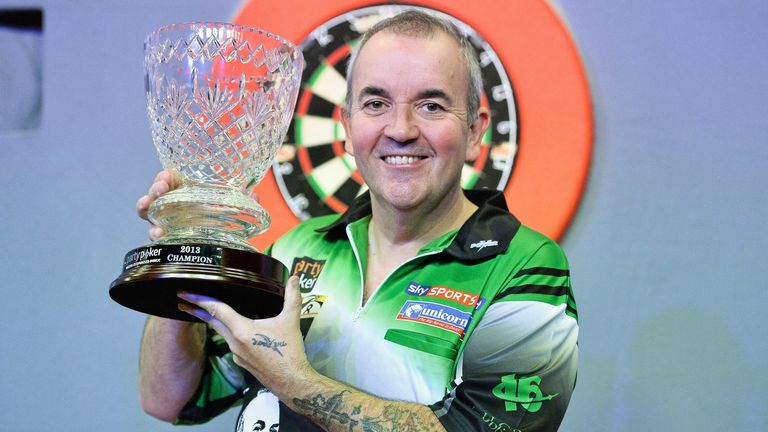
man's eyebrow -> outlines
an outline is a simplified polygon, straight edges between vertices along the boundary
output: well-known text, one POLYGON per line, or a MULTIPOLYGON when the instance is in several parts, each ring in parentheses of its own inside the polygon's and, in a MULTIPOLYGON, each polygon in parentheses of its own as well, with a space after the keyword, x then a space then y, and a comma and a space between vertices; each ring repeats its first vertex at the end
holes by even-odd
POLYGON ((384 89, 380 87, 372 86, 365 86, 360 92, 358 99, 362 99, 363 97, 370 96, 377 96, 388 97, 389 93, 384 89))
MULTIPOLYGON (((418 99, 425 99, 436 98, 446 100, 449 104, 453 104, 453 99, 443 90, 436 88, 428 88, 418 93, 418 99)), ((365 86, 360 92, 358 100, 371 96, 378 96, 388 98, 390 97, 389 92, 381 87, 373 86, 365 86)))
POLYGON ((429 89, 425 89, 419 93, 419 99, 437 98, 442 99, 448 102, 449 104, 453 102, 450 96, 444 91, 440 89, 434 88, 429 89))

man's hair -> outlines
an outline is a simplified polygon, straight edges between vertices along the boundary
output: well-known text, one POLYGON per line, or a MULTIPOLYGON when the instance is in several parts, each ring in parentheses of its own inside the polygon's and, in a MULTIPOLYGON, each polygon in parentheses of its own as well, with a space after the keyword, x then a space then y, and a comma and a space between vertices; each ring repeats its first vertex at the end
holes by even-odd
POLYGON ((388 32, 399 35, 424 38, 433 36, 438 31, 445 33, 453 39, 459 46, 464 58, 469 78, 468 87, 467 121, 470 126, 476 118, 479 107, 482 88, 482 78, 479 63, 473 47, 464 33, 452 22, 415 9, 410 9, 376 23, 362 37, 352 53, 347 66, 347 78, 346 111, 348 116, 351 111, 352 105, 352 72, 360 52, 371 37, 380 32, 388 32))

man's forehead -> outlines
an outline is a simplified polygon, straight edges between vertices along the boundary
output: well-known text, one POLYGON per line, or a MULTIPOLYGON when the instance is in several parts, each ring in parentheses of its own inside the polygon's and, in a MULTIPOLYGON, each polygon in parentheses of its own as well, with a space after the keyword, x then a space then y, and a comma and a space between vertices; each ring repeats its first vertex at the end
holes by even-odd
POLYGON ((429 31, 405 31, 401 32, 394 29, 384 29, 371 36, 362 47, 359 48, 359 57, 372 46, 380 45, 384 43, 396 44, 398 43, 407 45, 412 44, 416 41, 424 41, 436 43, 450 41, 459 49, 460 47, 459 43, 443 30, 437 29, 429 31))
POLYGON ((393 71, 397 66, 406 64, 415 68, 428 66, 430 62, 445 62, 456 61, 464 67, 455 68, 436 68, 432 73, 444 76, 454 75, 466 69, 465 60, 461 55, 460 46, 451 36, 441 30, 436 30, 430 33, 404 34, 385 30, 373 35, 359 51, 351 72, 351 78, 358 94, 363 88, 378 85, 370 82, 359 82, 360 77, 364 80, 380 78, 393 78, 406 81, 413 76, 409 74, 393 76, 393 71), (366 74, 361 74, 364 69, 366 74))

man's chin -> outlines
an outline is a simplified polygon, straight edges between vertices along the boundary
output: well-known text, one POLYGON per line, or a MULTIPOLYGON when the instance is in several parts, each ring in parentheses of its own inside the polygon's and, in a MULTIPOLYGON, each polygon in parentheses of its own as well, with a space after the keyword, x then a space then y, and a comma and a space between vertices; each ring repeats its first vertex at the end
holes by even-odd
POLYGON ((403 186, 395 188, 391 187, 383 193, 378 193, 372 189, 371 193, 380 204, 389 206, 402 211, 412 210, 418 207, 424 200, 423 194, 416 190, 411 186, 403 186))

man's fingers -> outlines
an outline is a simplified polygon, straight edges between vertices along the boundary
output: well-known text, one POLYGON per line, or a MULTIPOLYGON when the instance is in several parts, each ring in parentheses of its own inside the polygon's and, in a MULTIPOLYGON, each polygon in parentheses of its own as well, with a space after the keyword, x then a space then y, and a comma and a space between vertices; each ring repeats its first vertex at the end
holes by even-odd
POLYGON ((182 180, 181 174, 177 171, 173 170, 163 170, 158 173, 155 179, 155 182, 164 182, 169 186, 171 190, 175 189, 181 186, 182 180))
POLYGON ((150 227, 148 231, 150 240, 155 241, 159 239, 165 235, 165 233, 164 229, 158 226, 154 225, 150 226, 150 227))
POLYGON ((244 319, 236 311, 226 304, 211 297, 185 292, 178 292, 178 297, 197 307, 193 307, 182 302, 179 306, 180 309, 198 318, 211 326, 231 345, 234 341, 232 333, 232 329, 237 323, 237 319, 244 319))
POLYGON ((288 318, 298 320, 300 315, 302 300, 299 285, 299 278, 296 276, 291 276, 287 282, 284 297, 284 305, 280 315, 284 316, 288 318))
MULTIPOLYGON (((149 210, 153 202, 160 196, 168 192, 176 189, 180 187, 182 183, 182 177, 178 172, 170 170, 163 170, 157 174, 146 195, 139 198, 136 204, 136 211, 139 217, 145 220, 149 221, 149 210)), ((154 241, 165 235, 165 231, 161 228, 153 225, 149 229, 149 238, 154 241)))
MULTIPOLYGON (((152 201, 152 200, 147 194, 138 200, 136 205, 136 209, 138 216, 145 220, 149 221, 148 214, 149 207, 152 201)), ((164 229, 156 225, 150 224, 148 231, 149 238, 153 241, 157 240, 165 235, 164 229)))
POLYGON ((169 182, 165 180, 157 180, 153 182, 148 191, 148 196, 153 200, 165 193, 171 190, 171 186, 169 182))
POLYGON ((153 200, 159 196, 172 190, 174 190, 180 187, 182 183, 182 176, 176 171, 163 170, 157 174, 153 182, 148 191, 148 196, 153 200))
POLYGON ((144 220, 148 220, 148 216, 147 213, 152 200, 149 195, 145 195, 137 200, 136 207, 137 214, 144 220))

